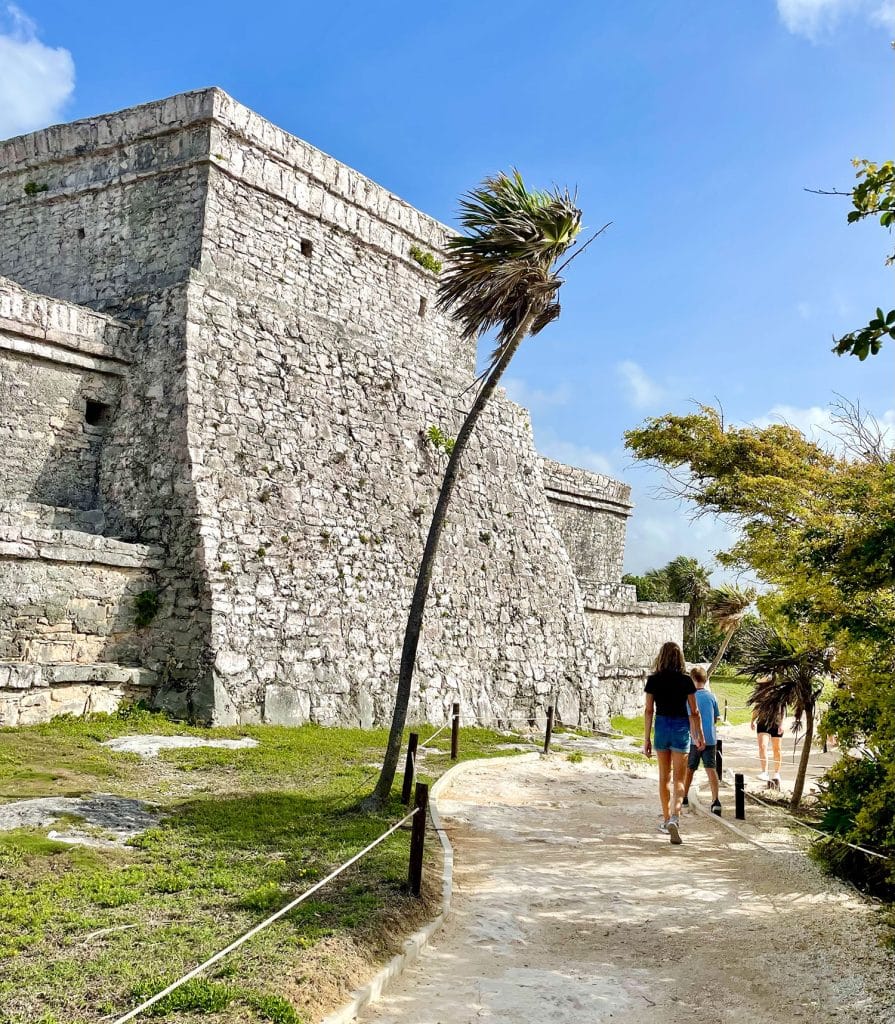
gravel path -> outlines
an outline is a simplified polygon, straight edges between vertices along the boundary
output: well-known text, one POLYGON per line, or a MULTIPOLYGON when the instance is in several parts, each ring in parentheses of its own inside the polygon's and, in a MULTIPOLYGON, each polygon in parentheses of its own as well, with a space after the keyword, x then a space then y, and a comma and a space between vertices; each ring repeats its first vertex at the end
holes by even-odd
POLYGON ((609 768, 592 759, 575 765, 557 756, 541 762, 502 762, 471 769, 439 800, 456 853, 454 913, 444 932, 381 1002, 360 1019, 367 1024, 573 1024, 623 1020, 627 1024, 724 1024, 872 1020, 879 1024, 895 1023, 894 962, 880 947, 881 925, 876 911, 848 889, 824 877, 802 855, 763 852, 708 817, 690 812, 682 823, 683 846, 674 848, 655 829, 658 802, 653 779, 609 768))

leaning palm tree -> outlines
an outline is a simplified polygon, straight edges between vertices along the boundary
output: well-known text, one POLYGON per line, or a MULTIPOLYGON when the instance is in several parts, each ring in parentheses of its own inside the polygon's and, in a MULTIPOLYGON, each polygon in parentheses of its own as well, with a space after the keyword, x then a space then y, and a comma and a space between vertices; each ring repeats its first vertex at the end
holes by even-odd
POLYGON ((798 731, 803 713, 805 718, 805 735, 790 804, 794 811, 801 802, 814 732, 816 703, 823 689, 823 676, 830 673, 831 650, 808 645, 799 646, 768 624, 762 623, 744 631, 740 643, 744 656, 744 671, 755 680, 755 687, 747 702, 757 711, 759 720, 774 722, 783 717, 787 708, 792 706, 798 731))
POLYGON ((418 645, 434 562, 462 457, 474 427, 522 340, 539 332, 561 314, 557 293, 563 283, 556 262, 573 244, 580 230, 581 212, 576 205, 576 197, 566 190, 532 191, 526 187, 519 172, 491 177, 461 199, 460 220, 466 233, 447 240, 446 265, 438 289, 438 305, 459 324, 463 338, 473 340, 486 331, 496 330, 496 345, 485 370, 477 380, 478 392, 455 440, 431 522, 411 602, 403 645, 394 710, 383 766, 373 794, 364 802, 367 809, 381 807, 390 793, 397 766, 410 695, 418 645))
POLYGON ((751 588, 743 589, 727 584, 723 584, 710 590, 705 602, 705 611, 708 616, 723 632, 722 641, 707 670, 707 677, 710 679, 724 655, 733 636, 740 625, 756 595, 755 590, 751 588))

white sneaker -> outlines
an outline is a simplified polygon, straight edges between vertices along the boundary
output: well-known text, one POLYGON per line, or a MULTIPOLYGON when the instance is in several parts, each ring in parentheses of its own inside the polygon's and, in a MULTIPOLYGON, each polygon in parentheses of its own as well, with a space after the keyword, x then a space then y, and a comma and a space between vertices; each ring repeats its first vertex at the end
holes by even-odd
POLYGON ((758 780, 763 781, 770 781, 771 777, 767 771, 762 771, 757 775, 758 780))
POLYGON ((664 834, 668 834, 668 828, 666 823, 661 817, 658 823, 657 831, 664 834))
POLYGON ((682 841, 680 836, 679 827, 677 816, 672 816, 665 825, 665 830, 669 834, 671 844, 676 845, 680 845, 682 841))

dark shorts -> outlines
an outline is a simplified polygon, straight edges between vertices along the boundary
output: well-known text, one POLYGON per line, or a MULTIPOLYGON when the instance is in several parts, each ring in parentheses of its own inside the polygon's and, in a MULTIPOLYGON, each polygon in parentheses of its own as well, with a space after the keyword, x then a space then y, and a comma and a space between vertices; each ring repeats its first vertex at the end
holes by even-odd
POLYGON ((782 724, 774 723, 766 723, 758 722, 756 728, 759 734, 764 733, 776 738, 782 738, 784 734, 783 731, 782 724))
POLYGON ((703 750, 699 751, 695 746, 691 746, 688 757, 688 768, 693 771, 697 769, 701 760, 706 769, 716 769, 716 750, 717 744, 707 744, 703 750))

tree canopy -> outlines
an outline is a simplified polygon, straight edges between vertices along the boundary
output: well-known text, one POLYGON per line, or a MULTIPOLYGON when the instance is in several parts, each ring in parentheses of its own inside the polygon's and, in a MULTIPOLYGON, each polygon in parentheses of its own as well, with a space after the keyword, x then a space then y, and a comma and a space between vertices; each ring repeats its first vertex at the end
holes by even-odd
POLYGON ((839 684, 822 728, 838 734, 841 742, 864 746, 869 762, 843 758, 824 797, 831 822, 852 840, 895 852, 895 483, 895 458, 877 424, 856 406, 843 403, 836 418, 840 433, 835 450, 829 450, 788 425, 743 426, 726 423, 721 411, 705 404, 689 415, 664 415, 625 433, 626 445, 638 457, 666 470, 668 492, 691 503, 695 515, 716 513, 739 528, 733 548, 716 556, 722 564, 750 570, 776 590, 776 613, 794 626, 811 631, 815 648, 830 649, 839 684), (873 763, 883 795, 857 808, 855 794, 873 763))

